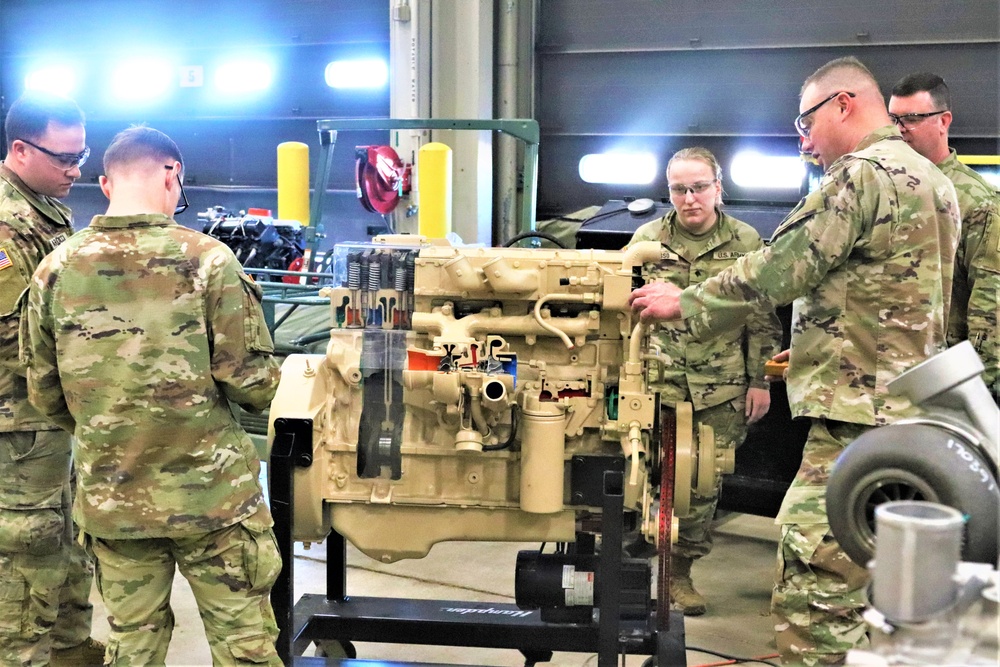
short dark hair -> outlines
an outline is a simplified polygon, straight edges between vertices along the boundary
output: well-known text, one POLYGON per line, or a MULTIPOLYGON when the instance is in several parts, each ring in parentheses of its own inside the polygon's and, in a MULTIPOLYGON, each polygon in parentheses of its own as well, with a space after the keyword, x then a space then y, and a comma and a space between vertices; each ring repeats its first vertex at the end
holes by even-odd
POLYGON ((74 101, 54 94, 37 91, 33 91, 24 94, 12 104, 6 116, 4 127, 8 150, 15 140, 37 140, 44 135, 51 121, 64 126, 85 125, 85 114, 74 101))
POLYGON ((950 110, 951 106, 949 89, 943 78, 937 74, 926 72, 908 74, 895 84, 891 94, 896 97, 908 97, 921 92, 928 92, 936 107, 940 110, 950 110))
POLYGON ((821 83, 835 74, 849 73, 855 78, 860 78, 866 81, 877 90, 880 90, 877 80, 870 70, 856 56, 845 56, 830 61, 819 68, 808 77, 803 84, 800 93, 804 93, 805 89, 812 83, 821 83))
POLYGON ((112 140, 104 155, 103 160, 104 171, 107 175, 113 168, 143 160, 164 160, 180 162, 183 168, 184 161, 178 146, 171 138, 159 130, 143 125, 135 125, 118 133, 112 140))

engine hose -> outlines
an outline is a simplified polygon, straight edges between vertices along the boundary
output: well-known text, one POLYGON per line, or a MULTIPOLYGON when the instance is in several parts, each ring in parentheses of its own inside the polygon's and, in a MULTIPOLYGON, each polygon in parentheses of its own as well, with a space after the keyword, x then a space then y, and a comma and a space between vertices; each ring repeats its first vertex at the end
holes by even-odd
POLYGON ((500 246, 503 247, 512 247, 515 243, 528 238, 538 238, 546 240, 552 243, 561 249, 567 249, 566 245, 558 238, 548 233, 536 231, 528 231, 516 235, 500 246))
POLYGON ((331 335, 329 331, 323 332, 315 332, 310 334, 306 334, 289 342, 293 345, 304 347, 317 342, 330 339, 331 335))
POLYGON ((511 405, 511 422, 509 436, 505 442, 494 445, 484 445, 481 451, 497 451, 507 449, 512 445, 515 438, 518 426, 517 413, 517 405, 511 405))

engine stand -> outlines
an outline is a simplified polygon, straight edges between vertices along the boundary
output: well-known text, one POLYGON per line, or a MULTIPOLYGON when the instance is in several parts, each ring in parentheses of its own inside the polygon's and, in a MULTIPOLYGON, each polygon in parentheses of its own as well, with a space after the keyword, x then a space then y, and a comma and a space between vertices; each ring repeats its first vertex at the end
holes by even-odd
POLYGON ((682 667, 686 665, 683 614, 670 611, 667 630, 658 630, 654 611, 644 619, 621 619, 621 575, 623 516, 623 473, 609 469, 603 475, 602 542, 599 558, 597 620, 586 623, 543 623, 539 609, 526 610, 509 603, 497 603, 346 596, 346 539, 333 530, 328 537, 326 595, 308 594, 294 602, 293 480, 295 467, 308 467, 312 464, 311 419, 276 419, 270 466, 270 504, 284 567, 270 594, 279 629, 278 652, 285 664, 299 666, 340 665, 362 667, 374 665, 420 667, 415 663, 392 663, 363 660, 305 657, 301 655, 313 640, 355 641, 516 649, 526 656, 526 665, 550 658, 553 651, 598 653, 598 667, 615 667, 621 654, 654 655, 657 667, 682 667))

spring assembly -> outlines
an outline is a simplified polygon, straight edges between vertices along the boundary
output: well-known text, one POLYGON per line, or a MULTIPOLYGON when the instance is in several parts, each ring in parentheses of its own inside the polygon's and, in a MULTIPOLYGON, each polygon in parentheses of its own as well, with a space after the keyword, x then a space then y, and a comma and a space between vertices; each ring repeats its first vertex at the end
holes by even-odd
POLYGON ((368 280, 368 290, 374 292, 378 291, 381 286, 381 265, 378 258, 372 258, 369 263, 368 280))
POLYGON ((361 262, 358 254, 351 254, 348 256, 347 279, 347 287, 353 290, 357 290, 361 288, 361 262))
POLYGON ((400 262, 396 264, 394 279, 394 289, 401 292, 407 289, 407 281, 406 267, 400 262))

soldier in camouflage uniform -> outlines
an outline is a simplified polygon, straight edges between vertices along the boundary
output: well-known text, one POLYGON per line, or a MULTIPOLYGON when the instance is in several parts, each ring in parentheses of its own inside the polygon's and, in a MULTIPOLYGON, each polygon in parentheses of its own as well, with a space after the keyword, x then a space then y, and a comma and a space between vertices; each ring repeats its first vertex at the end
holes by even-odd
MULTIPOLYGON (((705 343, 691 338, 681 324, 663 324, 655 337, 665 363, 653 367, 649 386, 660 393, 662 405, 672 408, 679 402, 693 403, 695 421, 713 426, 716 447, 736 449, 745 439, 747 424, 755 422, 766 414, 770 405, 769 384, 764 380, 763 365, 779 348, 780 324, 772 309, 765 308, 748 319, 747 323, 705 343)), ((699 284, 723 271, 738 258, 764 246, 755 229, 721 211, 721 169, 713 154, 704 148, 686 148, 674 154, 667 166, 668 185, 674 210, 662 218, 645 224, 636 231, 630 243, 656 240, 669 252, 658 264, 645 267, 647 274, 682 287, 699 284)), ((706 602, 693 585, 690 572, 693 561, 708 554, 712 546, 711 524, 718 501, 720 487, 706 497, 692 492, 690 512, 680 519, 678 541, 671 551, 670 600, 687 615, 700 615, 706 611, 706 602)))
POLYGON ((866 626, 860 615, 865 603, 866 570, 845 555, 828 528, 824 493, 831 465, 843 448, 867 430, 914 413, 906 399, 888 394, 887 383, 905 370, 944 349, 959 217, 955 188, 934 165, 907 146, 889 118, 884 101, 873 75, 854 57, 829 62, 808 78, 803 88, 796 125, 803 137, 803 150, 812 154, 827 171, 820 185, 789 214, 763 250, 746 255, 719 276, 683 290, 669 283, 651 283, 633 292, 632 305, 644 321, 682 319, 699 340, 742 323, 748 312, 767 305, 794 303, 787 389, 793 415, 812 420, 801 466, 776 518, 781 527, 776 584, 772 599, 778 649, 785 665, 838 664, 847 650, 866 642, 866 626))
POLYGON ((22 358, 28 369, 28 393, 33 404, 59 426, 74 433, 79 486, 73 513, 97 562, 97 583, 109 612, 111 629, 105 664, 117 666, 163 665, 174 622, 168 599, 176 566, 192 587, 216 665, 281 665, 275 649, 277 629, 268 594, 282 566, 259 480, 260 464, 253 444, 232 415, 229 400, 255 412, 267 407, 278 385, 278 367, 260 306, 260 289, 243 272, 233 253, 216 240, 176 224, 172 216, 181 193, 182 157, 174 141, 151 127, 133 127, 115 136, 105 155, 101 187, 110 200, 109 210, 47 257, 34 273, 22 333, 22 358))
POLYGON ((42 258, 72 234, 71 211, 57 200, 68 194, 87 156, 83 113, 73 101, 34 93, 14 102, 5 120, 8 154, 0 169, 0 405, 0 631, 0 665, 14 665, 88 665, 100 660, 104 647, 90 639, 92 608, 89 600, 94 568, 85 551, 74 541, 70 512, 70 437, 28 404, 23 368, 18 361, 19 297, 28 287, 32 273, 42 258))
POLYGON ((936 164, 955 185, 961 211, 962 227, 956 259, 951 308, 949 319, 948 343, 953 345, 967 339, 973 344, 985 364, 983 378, 996 400, 1000 403, 1000 364, 998 318, 1000 307, 1000 193, 979 174, 959 161, 955 151, 948 147, 949 128, 952 121, 949 90, 943 79, 936 74, 920 73, 906 76, 895 85, 889 103, 890 115, 900 130, 905 141, 916 151, 936 164))

